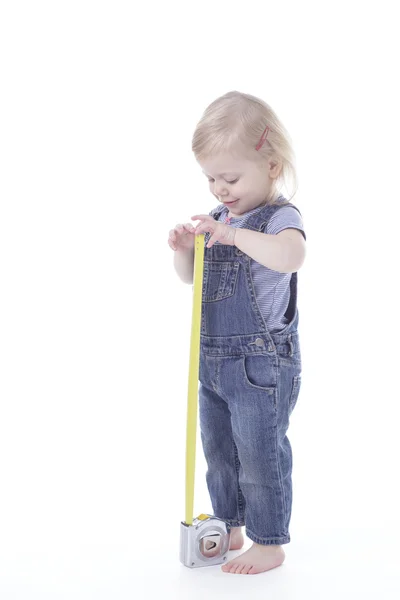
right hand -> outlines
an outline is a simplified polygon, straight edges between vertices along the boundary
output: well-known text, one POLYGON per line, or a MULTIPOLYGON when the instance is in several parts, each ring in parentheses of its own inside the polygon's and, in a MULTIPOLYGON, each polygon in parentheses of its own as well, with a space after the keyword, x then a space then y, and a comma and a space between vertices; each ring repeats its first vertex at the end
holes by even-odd
POLYGON ((195 229, 192 224, 188 223, 189 224, 178 224, 174 229, 170 230, 169 235, 168 244, 174 251, 194 249, 195 233, 195 229))

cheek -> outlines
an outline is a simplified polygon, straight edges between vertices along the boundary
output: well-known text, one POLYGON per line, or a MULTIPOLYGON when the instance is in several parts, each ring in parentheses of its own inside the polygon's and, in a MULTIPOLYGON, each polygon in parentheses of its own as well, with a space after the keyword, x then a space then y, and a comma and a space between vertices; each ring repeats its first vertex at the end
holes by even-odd
POLYGON ((211 183, 209 183, 209 190, 214 197, 218 199, 218 195, 217 197, 216 194, 214 192, 213 184, 211 183))
POLYGON ((238 183, 237 185, 233 187, 231 191, 232 195, 233 196, 237 198, 242 198, 246 196, 246 191, 247 193, 246 187, 245 185, 238 183))

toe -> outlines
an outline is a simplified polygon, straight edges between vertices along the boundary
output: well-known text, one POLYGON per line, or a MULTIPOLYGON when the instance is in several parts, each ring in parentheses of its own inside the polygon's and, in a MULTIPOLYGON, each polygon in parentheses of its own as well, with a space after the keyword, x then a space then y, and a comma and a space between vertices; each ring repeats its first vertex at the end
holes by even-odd
POLYGON ((232 560, 225 565, 222 566, 222 570, 225 572, 229 573, 233 572, 233 569, 235 569, 235 566, 232 560))
POLYGON ((245 565, 244 569, 242 570, 242 574, 249 574, 250 571, 252 567, 252 565, 245 565))
POLYGON ((240 574, 242 570, 243 566, 243 564, 238 564, 236 565, 235 574, 240 574))
POLYGON ((261 572, 257 567, 253 565, 250 569, 249 568, 248 574, 257 574, 261 572))
POLYGON ((243 564, 238 564, 236 567, 235 573, 237 574, 241 574, 241 572, 243 568, 243 564))

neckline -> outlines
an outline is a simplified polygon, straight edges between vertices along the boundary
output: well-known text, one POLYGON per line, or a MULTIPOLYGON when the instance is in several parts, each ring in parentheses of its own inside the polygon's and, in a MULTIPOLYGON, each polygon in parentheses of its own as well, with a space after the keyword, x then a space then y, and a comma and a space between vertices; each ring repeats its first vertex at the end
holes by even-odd
MULTIPOLYGON (((254 209, 243 214, 238 217, 228 217, 229 212, 229 208, 226 206, 223 207, 223 212, 226 213, 226 218, 227 218, 231 221, 237 221, 246 217, 250 215, 255 214, 263 209, 269 205, 265 204, 264 205, 257 207, 254 209)), ((280 195, 276 200, 277 201, 273 204, 280 202, 282 198, 284 201, 284 196, 280 195)))

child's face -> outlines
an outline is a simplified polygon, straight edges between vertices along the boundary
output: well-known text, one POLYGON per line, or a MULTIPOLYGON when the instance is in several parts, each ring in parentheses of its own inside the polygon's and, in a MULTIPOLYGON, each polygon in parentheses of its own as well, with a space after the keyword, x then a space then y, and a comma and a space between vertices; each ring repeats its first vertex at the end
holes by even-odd
POLYGON ((228 207, 232 215, 239 216, 265 203, 270 194, 276 175, 277 166, 270 162, 254 162, 244 158, 240 159, 227 154, 221 154, 198 162, 209 181, 210 190, 217 199, 228 207))

